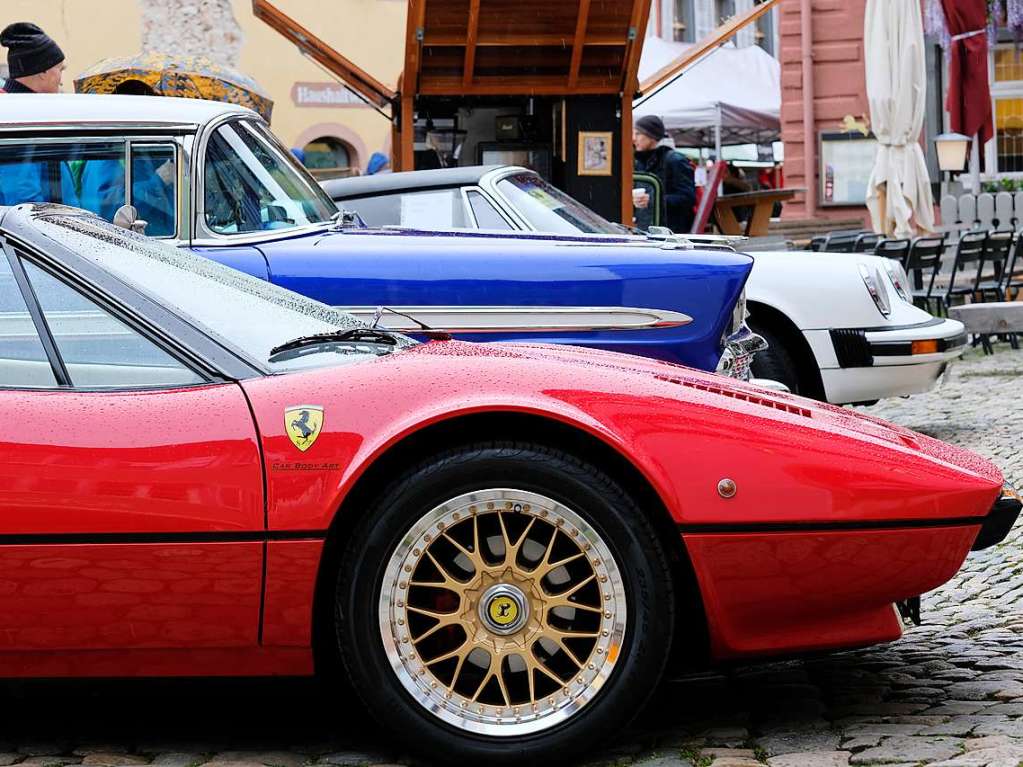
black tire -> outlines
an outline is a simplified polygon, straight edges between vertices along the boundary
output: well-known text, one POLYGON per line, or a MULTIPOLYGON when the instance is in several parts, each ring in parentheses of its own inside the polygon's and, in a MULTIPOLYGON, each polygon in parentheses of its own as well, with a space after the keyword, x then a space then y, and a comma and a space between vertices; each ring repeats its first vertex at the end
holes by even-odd
POLYGON ((763 337, 768 342, 768 349, 755 354, 752 362, 751 369, 754 377, 774 380, 786 385, 793 394, 803 394, 798 369, 793 357, 780 336, 771 329, 765 328, 750 322, 750 326, 753 331, 763 337))
POLYGON ((563 762, 621 730, 640 709, 660 681, 671 645, 674 622, 674 596, 668 562, 659 538, 633 499, 602 471, 561 451, 524 443, 494 442, 455 448, 410 469, 387 489, 368 510, 346 547, 340 567, 336 597, 337 632, 341 655, 355 688, 372 714, 411 749, 435 761, 465 764, 531 764, 549 761, 563 762), (617 566, 626 598, 627 621, 618 656, 606 680, 586 703, 568 718, 536 733, 506 736, 476 734, 444 721, 413 698, 398 676, 387 653, 379 611, 388 563, 422 517, 450 499, 488 488, 505 488, 542 495, 574 511, 601 537, 617 566))

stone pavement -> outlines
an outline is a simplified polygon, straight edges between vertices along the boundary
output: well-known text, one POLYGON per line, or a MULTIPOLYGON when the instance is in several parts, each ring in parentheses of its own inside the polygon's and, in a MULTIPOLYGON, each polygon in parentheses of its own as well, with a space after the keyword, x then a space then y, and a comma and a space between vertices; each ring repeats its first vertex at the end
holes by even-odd
MULTIPOLYGON (((1017 529, 1003 545, 970 556, 962 572, 950 584, 923 598, 924 626, 907 629, 904 639, 889 645, 808 660, 759 664, 668 680, 647 712, 603 752, 592 756, 586 767, 625 765, 636 767, 836 767, 867 765, 950 767, 1020 767, 1023 758, 1023 530, 1017 529)), ((31 682, 0 685, 0 767, 17 763, 32 767, 80 764, 98 767, 151 764, 155 767, 337 767, 415 762, 390 748, 388 738, 366 720, 345 690, 326 690, 308 681, 158 681, 136 682, 31 682)), ((865 410, 992 457, 1017 487, 1023 487, 1023 461, 1019 449, 1023 425, 1023 351, 1008 351, 1003 344, 992 358, 971 352, 940 389, 925 395, 881 403, 865 410)))

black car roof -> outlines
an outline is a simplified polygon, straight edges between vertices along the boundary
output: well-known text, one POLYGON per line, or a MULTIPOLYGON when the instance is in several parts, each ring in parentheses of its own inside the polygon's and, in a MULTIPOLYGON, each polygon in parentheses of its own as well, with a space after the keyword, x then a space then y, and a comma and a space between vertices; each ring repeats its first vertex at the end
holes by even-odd
POLYGON ((334 179, 321 183, 325 190, 335 200, 348 198, 370 196, 413 189, 456 187, 478 184, 481 178, 491 171, 510 166, 495 165, 458 167, 394 173, 389 173, 334 179))

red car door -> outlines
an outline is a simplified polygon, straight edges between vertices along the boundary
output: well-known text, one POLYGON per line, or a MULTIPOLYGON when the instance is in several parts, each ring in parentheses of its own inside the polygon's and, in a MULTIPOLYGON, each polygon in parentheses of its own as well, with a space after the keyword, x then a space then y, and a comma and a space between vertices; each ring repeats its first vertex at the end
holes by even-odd
POLYGON ((264 529, 263 477, 253 421, 245 398, 237 383, 210 382, 94 298, 9 250, 0 252, 0 651, 153 648, 224 648, 256 645, 258 636, 264 529))

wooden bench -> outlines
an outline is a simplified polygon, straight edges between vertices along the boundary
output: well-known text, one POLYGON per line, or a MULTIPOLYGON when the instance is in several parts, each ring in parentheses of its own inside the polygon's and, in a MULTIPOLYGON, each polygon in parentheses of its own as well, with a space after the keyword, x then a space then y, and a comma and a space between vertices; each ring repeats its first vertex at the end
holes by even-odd
POLYGON ((777 190, 764 190, 732 194, 718 195, 714 203, 714 214, 715 222, 722 235, 744 235, 748 237, 767 235, 772 211, 776 203, 787 201, 804 189, 779 189, 777 190), (753 212, 744 226, 737 220, 734 209, 738 207, 753 207, 753 212))
POLYGON ((993 335, 1023 333, 1023 301, 997 302, 971 304, 949 307, 949 316, 963 323, 968 333, 980 335, 993 335))

